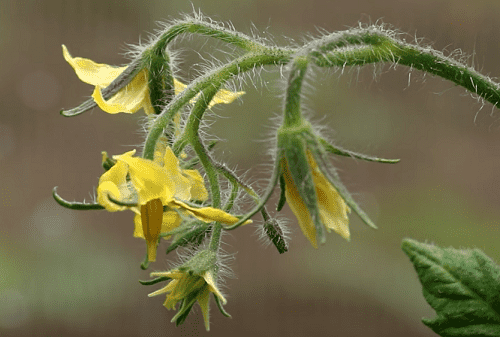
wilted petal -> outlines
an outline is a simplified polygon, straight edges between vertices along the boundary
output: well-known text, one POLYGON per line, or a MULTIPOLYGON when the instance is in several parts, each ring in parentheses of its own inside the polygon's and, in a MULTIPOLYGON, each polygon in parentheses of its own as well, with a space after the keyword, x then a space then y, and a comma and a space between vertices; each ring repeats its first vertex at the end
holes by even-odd
POLYGON ((191 187, 190 191, 191 199, 197 200, 204 201, 208 199, 208 192, 205 187, 205 183, 203 178, 198 170, 183 170, 184 175, 189 179, 191 187))

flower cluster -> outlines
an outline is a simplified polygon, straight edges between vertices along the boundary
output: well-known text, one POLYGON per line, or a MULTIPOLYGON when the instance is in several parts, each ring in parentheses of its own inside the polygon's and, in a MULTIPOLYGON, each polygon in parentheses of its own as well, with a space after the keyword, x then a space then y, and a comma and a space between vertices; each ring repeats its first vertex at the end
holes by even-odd
POLYGON ((191 258, 168 271, 151 273, 152 281, 140 281, 146 285, 167 281, 167 285, 149 295, 166 294, 165 308, 178 310, 173 319, 177 324, 183 323, 196 301, 201 306, 207 331, 209 327, 209 300, 212 293, 221 313, 229 317, 221 305, 227 303, 218 286, 218 272, 221 266, 219 251, 222 231, 234 229, 251 222, 254 215, 260 212, 263 218, 261 230, 282 254, 288 250, 286 231, 281 222, 268 213, 266 204, 279 181, 281 193, 277 211, 288 204, 305 236, 315 248, 325 241, 325 231, 333 231, 349 241, 350 237, 348 213, 353 209, 369 227, 377 228, 349 194, 330 163, 329 154, 356 157, 364 160, 393 163, 398 161, 370 157, 335 147, 325 140, 303 116, 301 104, 301 88, 314 54, 304 55, 304 51, 268 47, 243 35, 198 22, 191 30, 204 26, 204 33, 217 37, 245 49, 247 53, 225 65, 207 72, 186 86, 172 74, 172 62, 167 45, 185 26, 173 26, 142 49, 135 60, 123 67, 116 67, 72 56, 63 44, 63 56, 82 81, 94 86, 92 97, 77 108, 60 112, 65 116, 76 116, 96 106, 108 113, 135 113, 142 109, 150 118, 147 127, 148 134, 141 156, 137 156, 135 150, 110 157, 103 151, 102 164, 105 171, 98 181, 96 204, 69 202, 61 198, 54 189, 53 196, 60 205, 73 209, 104 209, 110 212, 130 210, 134 213, 134 236, 146 241, 146 259, 140 266, 145 270, 151 262, 155 262, 162 237, 170 241, 167 253, 183 246, 191 251, 191 258), (223 85, 233 77, 266 64, 287 64, 289 80, 286 89, 282 124, 277 131, 276 159, 273 176, 267 189, 262 196, 222 164, 213 159, 211 149, 215 144, 205 144, 200 136, 199 128, 205 112, 217 104, 230 104, 245 93, 224 89, 223 85), (241 190, 255 200, 255 207, 243 214, 235 214, 233 209, 241 190), (226 179, 233 188, 223 195, 220 179, 226 179), (180 125, 180 114, 188 112, 185 123, 180 125))

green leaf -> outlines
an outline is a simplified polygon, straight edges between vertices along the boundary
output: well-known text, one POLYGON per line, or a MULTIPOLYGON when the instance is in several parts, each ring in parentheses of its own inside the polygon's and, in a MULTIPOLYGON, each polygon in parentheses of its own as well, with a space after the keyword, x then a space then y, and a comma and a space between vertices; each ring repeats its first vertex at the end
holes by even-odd
POLYGON ((433 319, 423 319, 423 323, 442 337, 488 336, 500 336, 500 268, 487 256, 480 249, 472 249, 462 250, 451 248, 441 248, 433 245, 421 243, 410 239, 404 239, 402 246, 403 251, 408 255, 416 270, 423 288, 423 293, 426 300, 436 312, 437 317, 433 319))

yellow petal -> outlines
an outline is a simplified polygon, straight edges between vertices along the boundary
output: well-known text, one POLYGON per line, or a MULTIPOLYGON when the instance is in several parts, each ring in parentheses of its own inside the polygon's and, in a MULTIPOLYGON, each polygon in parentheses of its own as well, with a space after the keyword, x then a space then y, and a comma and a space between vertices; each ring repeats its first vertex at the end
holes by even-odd
MULTIPOLYGON (((163 217, 161 229, 161 233, 166 233, 178 227, 181 223, 182 219, 177 212, 172 210, 173 211, 168 211, 163 213, 163 217)), ((136 237, 144 239, 141 215, 136 215, 134 218, 135 229, 134 230, 134 237, 136 237)), ((170 237, 165 237, 166 240, 170 237)))
POLYGON ((203 276, 209 287, 209 289, 213 294, 219 298, 224 306, 227 302, 227 301, 221 293, 216 286, 211 272, 209 271, 207 271, 203 276))
POLYGON ((167 293, 173 289, 168 289, 172 287, 169 287, 169 285, 173 282, 169 282, 166 286, 153 292, 148 294, 148 297, 152 297, 158 295, 164 294, 167 293))
MULTIPOLYGON (((233 224, 239 221, 238 218, 217 208, 207 207, 195 208, 188 205, 178 200, 173 199, 169 205, 171 207, 181 208, 198 219, 205 222, 209 222, 216 221, 228 224, 233 224)), ((252 220, 247 220, 244 224, 252 223, 252 220)))
POLYGON ((144 97, 142 103, 142 108, 143 108, 146 115, 150 115, 154 116, 155 115, 155 111, 152 105, 149 92, 149 86, 146 85, 147 89, 147 93, 144 94, 144 97))
POLYGON ((140 71, 130 83, 121 89, 107 101, 103 98, 101 89, 104 87, 101 85, 97 85, 92 95, 95 101, 103 111, 113 114, 121 112, 128 113, 134 113, 147 103, 152 108, 149 98, 149 92, 147 74, 145 70, 140 71))
POLYGON ((324 224, 328 231, 333 230, 347 240, 351 239, 348 225, 349 221, 348 214, 350 210, 343 199, 335 188, 321 172, 318 167, 311 153, 308 150, 308 161, 311 168, 313 181, 315 186, 320 214, 321 221, 324 224))
POLYGON ((181 82, 174 78, 173 80, 174 84, 174 87, 175 95, 179 95, 187 86, 181 82))
MULTIPOLYGON (((245 94, 245 91, 238 92, 234 92, 224 89, 220 89, 215 95, 210 103, 208 107, 209 108, 216 104, 229 104, 239 97, 245 94)), ((188 86, 174 78, 174 87, 175 95, 179 94, 188 86)), ((190 100, 190 104, 194 104, 200 96, 199 92, 194 98, 190 100)))
POLYGON ((178 159, 173 152, 170 147, 167 147, 165 151, 164 160, 164 169, 170 174, 169 179, 173 182, 174 186, 174 196, 179 199, 184 200, 191 200, 191 183, 189 179, 183 175, 179 163, 178 159))
POLYGON ((316 233, 316 229, 310 214, 300 195, 291 175, 291 173, 288 168, 288 165, 285 161, 283 176, 285 180, 285 196, 288 204, 290 208, 296 217, 303 233, 309 241, 310 241, 314 248, 318 248, 317 244, 316 233))
POLYGON ((173 279, 178 279, 184 276, 185 274, 177 269, 174 269, 174 270, 163 272, 154 272, 150 273, 150 276, 153 277, 157 276, 158 277, 169 277, 173 279))
POLYGON ((142 221, 141 215, 140 214, 136 214, 134 218, 134 231, 133 236, 137 238, 140 238, 145 239, 143 232, 142 221))
MULTIPOLYGON (((97 189, 98 198, 98 202, 108 210, 111 212, 124 210, 126 207, 117 205, 108 199, 108 193, 116 200, 122 200, 127 192, 126 183, 126 177, 128 170, 128 168, 126 164, 122 162, 118 162, 99 178, 99 185, 97 189)), ((129 157, 135 154, 135 150, 127 152, 122 156, 129 157)))
POLYGON ((155 199, 160 198, 164 205, 168 204, 171 200, 175 191, 175 183, 169 178, 171 176, 167 170, 152 161, 141 158, 118 156, 113 157, 119 161, 124 161, 128 166, 131 180, 137 192, 139 199, 139 204, 144 205, 149 201, 155 199))
POLYGON ((236 99, 246 93, 244 91, 238 92, 233 92, 228 90, 222 89, 220 89, 213 98, 208 107, 209 108, 216 104, 229 104, 233 102, 236 99))
POLYGON ((100 205, 104 206, 107 211, 112 212, 125 210, 126 208, 125 206, 121 206, 116 204, 109 199, 109 196, 113 197, 116 200, 120 200, 121 196, 120 189, 113 183, 109 181, 106 181, 98 185, 97 193, 98 197, 97 200, 100 205))
POLYGON ((200 306, 203 317, 206 330, 206 331, 210 331, 209 310, 209 295, 210 293, 208 287, 206 287, 197 295, 197 300, 200 306))
POLYGON ((178 139, 181 135, 181 114, 182 113, 178 112, 174 115, 173 121, 174 127, 174 139, 178 139))
POLYGON ((191 189, 190 189, 191 199, 196 200, 204 201, 208 199, 208 191, 206 190, 204 180, 198 170, 183 170, 184 175, 190 180, 191 189))
POLYGON ((62 45, 64 59, 73 67, 78 77, 84 82, 93 85, 99 85, 102 87, 106 87, 124 71, 128 67, 114 67, 104 64, 99 64, 87 59, 77 57, 73 58, 70 54, 65 45, 62 45))
POLYGON ((155 148, 154 157, 153 161, 159 165, 164 167, 164 158, 168 140, 165 134, 162 134, 158 139, 155 148))

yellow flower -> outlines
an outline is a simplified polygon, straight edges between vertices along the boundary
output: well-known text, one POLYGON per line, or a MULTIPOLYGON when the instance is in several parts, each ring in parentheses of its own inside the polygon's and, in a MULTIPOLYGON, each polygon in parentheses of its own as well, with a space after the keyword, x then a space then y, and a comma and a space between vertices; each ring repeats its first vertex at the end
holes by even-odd
POLYGON ((184 311, 189 311, 194 301, 198 301, 203 315, 206 330, 209 331, 209 296, 211 292, 219 299, 222 304, 226 304, 227 301, 218 289, 214 282, 212 272, 208 271, 204 272, 201 276, 185 271, 177 269, 167 272, 157 272, 151 273, 151 277, 168 277, 172 279, 165 287, 147 295, 150 297, 166 293, 167 295, 164 305, 167 309, 174 309, 176 304, 180 301, 185 301, 176 316, 171 321, 176 321, 182 315, 187 313, 184 311))
MULTIPOLYGON (((317 198, 320 219, 322 224, 326 227, 327 231, 333 230, 347 240, 350 238, 350 234, 348 224, 349 220, 347 214, 351 212, 348 206, 335 188, 322 173, 318 167, 311 153, 307 149, 307 161, 311 172, 317 198)), ((314 247, 317 248, 316 229, 310 213, 296 186, 286 160, 282 161, 283 169, 283 175, 286 187, 285 192, 286 199, 292 211, 297 218, 302 231, 314 247)))
MULTIPOLYGON (((118 77, 127 67, 114 67, 109 65, 96 63, 88 59, 71 56, 66 47, 62 45, 64 58, 74 69, 78 77, 84 82, 95 86, 92 96, 100 108, 104 111, 113 114, 121 112, 130 113, 134 113, 142 107, 147 115, 155 113, 151 103, 148 82, 148 74, 147 69, 142 69, 126 86, 122 88, 113 96, 106 101, 102 95, 102 89, 106 87, 118 77)), ((228 104, 232 102, 237 98, 246 92, 233 92, 223 89, 218 92, 209 104, 209 108, 216 104, 228 104)), ((185 89, 186 85, 174 78, 174 89, 176 96, 185 89)), ((190 102, 195 102, 195 99, 190 102)))
POLYGON ((230 224, 237 222, 238 218, 219 209, 208 207, 196 207, 190 206, 185 202, 192 200, 206 201, 208 196, 203 179, 197 170, 184 170, 180 168, 179 161, 170 148, 166 147, 165 154, 161 156, 157 155, 154 161, 141 158, 133 157, 135 150, 113 157, 117 163, 101 176, 97 191, 99 203, 111 212, 130 209, 136 213, 134 237, 145 238, 148 248, 148 261, 155 261, 159 235, 170 231, 180 225, 182 219, 179 213, 193 216, 198 219, 207 222, 217 221, 230 224), (137 207, 131 207, 119 205, 112 201, 110 198, 123 203, 137 203, 137 207))

